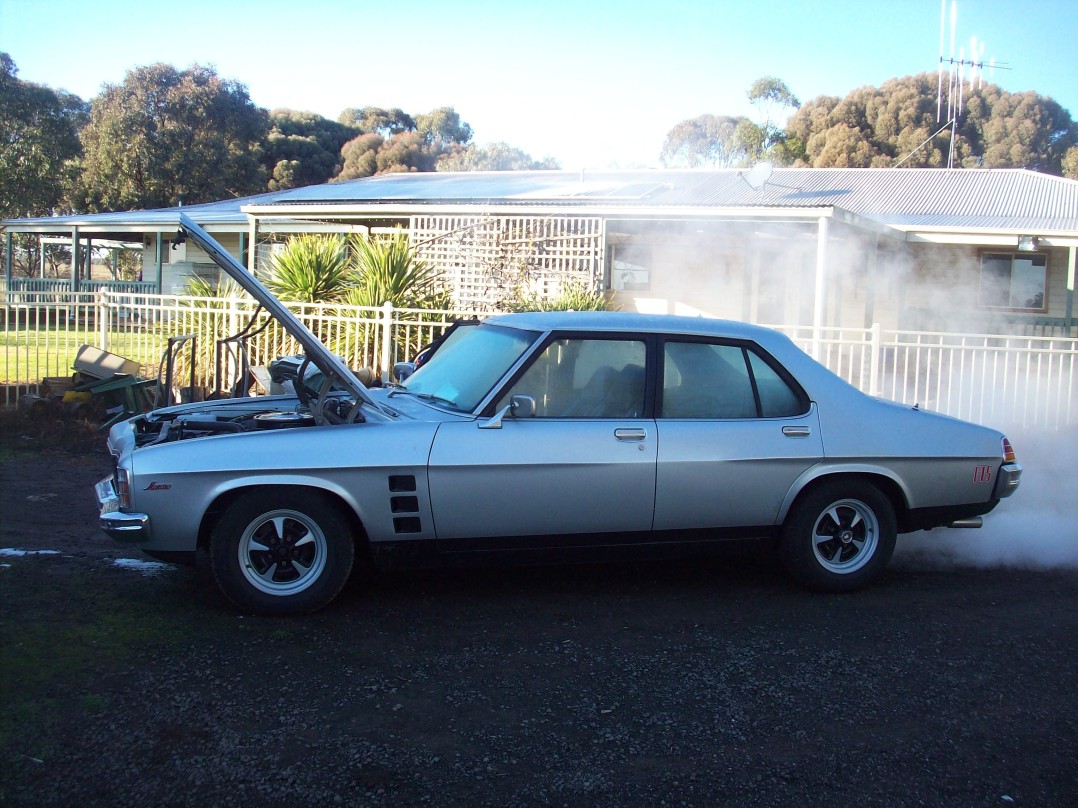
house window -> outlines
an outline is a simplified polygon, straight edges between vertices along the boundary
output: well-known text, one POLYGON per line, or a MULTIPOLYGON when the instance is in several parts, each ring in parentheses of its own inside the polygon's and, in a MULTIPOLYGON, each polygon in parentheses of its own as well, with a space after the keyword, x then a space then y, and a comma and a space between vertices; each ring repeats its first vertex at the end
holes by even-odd
POLYGON ((986 253, 981 258, 980 291, 979 302, 982 307, 1035 312, 1046 312, 1047 255, 1041 254, 1001 253, 986 253))
POLYGON ((611 274, 609 287, 615 291, 633 292, 650 290, 651 248, 646 246, 622 244, 614 244, 611 248, 611 274))

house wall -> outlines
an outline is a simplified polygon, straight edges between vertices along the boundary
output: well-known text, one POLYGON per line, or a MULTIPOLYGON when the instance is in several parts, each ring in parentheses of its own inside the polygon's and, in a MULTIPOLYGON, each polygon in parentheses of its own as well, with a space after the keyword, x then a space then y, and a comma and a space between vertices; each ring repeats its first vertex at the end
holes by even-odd
MULTIPOLYGON (((1063 318, 1066 313, 1067 249, 1049 250, 1046 312, 1009 311, 984 307, 980 302, 981 257, 983 253, 1005 251, 995 247, 907 242, 833 221, 829 227, 823 324, 831 328, 864 329, 877 323, 886 329, 982 332, 1028 329, 1046 318, 1063 318)), ((780 237, 767 237, 751 226, 725 230, 722 236, 690 233, 673 224, 670 230, 623 236, 623 243, 649 246, 652 258, 649 290, 614 293, 613 303, 621 309, 655 313, 705 315, 772 325, 812 325, 814 312, 817 251, 815 225, 802 232, 791 228, 780 237)))
MULTIPOLYGON (((200 276, 215 284, 220 274, 215 262, 197 245, 189 241, 173 246, 166 238, 162 243, 161 289, 163 294, 181 294, 191 277, 200 276)), ((144 239, 142 256, 143 280, 156 281, 156 234, 151 234, 144 239)), ((213 233, 214 238, 232 255, 242 262, 240 255, 240 233, 213 233)))
POLYGON ((998 247, 912 243, 908 245, 909 269, 905 284, 899 327, 906 329, 961 331, 980 333, 997 330, 1003 325, 1026 324, 1031 325, 1045 318, 1063 318, 1066 313, 1067 290, 1066 286, 1068 254, 1066 248, 1041 251, 1047 255, 1046 312, 1011 311, 983 307, 980 302, 981 257, 984 252, 1012 252, 998 247))
MULTIPOLYGON (((645 312, 711 316, 774 325, 810 325, 814 317, 818 228, 814 223, 772 225, 758 222, 689 229, 672 223, 668 229, 641 228, 641 233, 622 233, 614 243, 648 247, 651 251, 650 287, 646 290, 614 292, 613 304, 621 309, 645 312)), ((859 328, 869 326, 880 296, 868 280, 871 273, 881 274, 894 261, 890 258, 881 261, 871 253, 878 249, 875 236, 866 237, 845 225, 832 227, 829 235, 825 324, 836 327, 859 328)))

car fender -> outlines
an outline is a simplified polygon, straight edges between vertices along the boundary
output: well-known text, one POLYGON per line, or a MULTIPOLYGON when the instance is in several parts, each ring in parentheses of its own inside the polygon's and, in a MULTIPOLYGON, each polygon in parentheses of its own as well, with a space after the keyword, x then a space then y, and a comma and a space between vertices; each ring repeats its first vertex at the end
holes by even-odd
POLYGON ((894 471, 876 464, 860 462, 821 462, 807 469, 794 481, 781 504, 776 522, 779 526, 785 521, 794 503, 802 492, 819 480, 838 475, 852 475, 860 477, 882 477, 892 482, 901 493, 903 504, 907 506, 911 500, 909 487, 894 471))
POLYGON ((415 500, 414 510, 409 509, 405 515, 393 503, 393 493, 386 484, 387 468, 352 469, 347 476, 333 473, 314 474, 301 472, 249 474, 239 477, 222 479, 211 489, 207 512, 222 498, 244 489, 275 486, 308 488, 324 492, 338 499, 358 520, 369 539, 373 541, 405 537, 399 536, 401 515, 411 516, 406 539, 435 539, 433 517, 428 493, 426 466, 393 467, 393 476, 409 476, 415 479, 415 491, 408 491, 409 499, 415 500))

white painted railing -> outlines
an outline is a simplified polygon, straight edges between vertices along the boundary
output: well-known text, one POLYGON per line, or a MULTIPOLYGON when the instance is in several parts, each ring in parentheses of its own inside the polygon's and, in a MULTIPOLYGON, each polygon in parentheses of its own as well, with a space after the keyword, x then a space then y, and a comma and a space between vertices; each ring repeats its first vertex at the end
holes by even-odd
MULTIPOLYGON (((1078 401, 1078 338, 902 331, 775 326, 831 370, 868 393, 998 427, 1037 426, 1060 428, 1078 423, 1073 407, 1078 401)), ((223 348, 220 371, 216 370, 218 341, 238 333, 249 324, 248 355, 251 365, 264 365, 276 357, 298 353, 301 348, 249 298, 213 298, 103 292, 66 294, 63 304, 55 302, 54 293, 21 293, 4 307, 4 337, 0 365, 7 403, 48 376, 69 376, 76 349, 84 342, 139 362, 144 376, 156 379, 169 336, 194 333, 197 341, 196 384, 207 389, 228 388, 240 361, 234 346, 223 348)), ((369 367, 386 374, 394 362, 414 356, 418 349, 434 340, 454 319, 474 316, 466 311, 430 311, 320 304, 289 304, 298 317, 353 368, 369 367)))

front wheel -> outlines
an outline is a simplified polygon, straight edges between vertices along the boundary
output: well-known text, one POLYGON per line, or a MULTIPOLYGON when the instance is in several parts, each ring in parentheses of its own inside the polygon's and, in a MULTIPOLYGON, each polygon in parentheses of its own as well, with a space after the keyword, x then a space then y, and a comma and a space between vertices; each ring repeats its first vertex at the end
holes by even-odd
POLYGON ((837 480, 822 485, 809 493, 794 506, 783 525, 779 550, 782 563, 796 580, 813 589, 828 592, 846 592, 865 586, 881 574, 893 554, 897 536, 897 525, 894 509, 889 499, 870 483, 858 480, 837 480))
POLYGON ((334 599, 348 579, 354 559, 354 544, 351 530, 339 507, 327 496, 317 491, 301 490, 263 489, 245 493, 229 506, 211 533, 210 554, 214 577, 223 593, 241 609, 262 614, 292 614, 316 611, 334 599))

